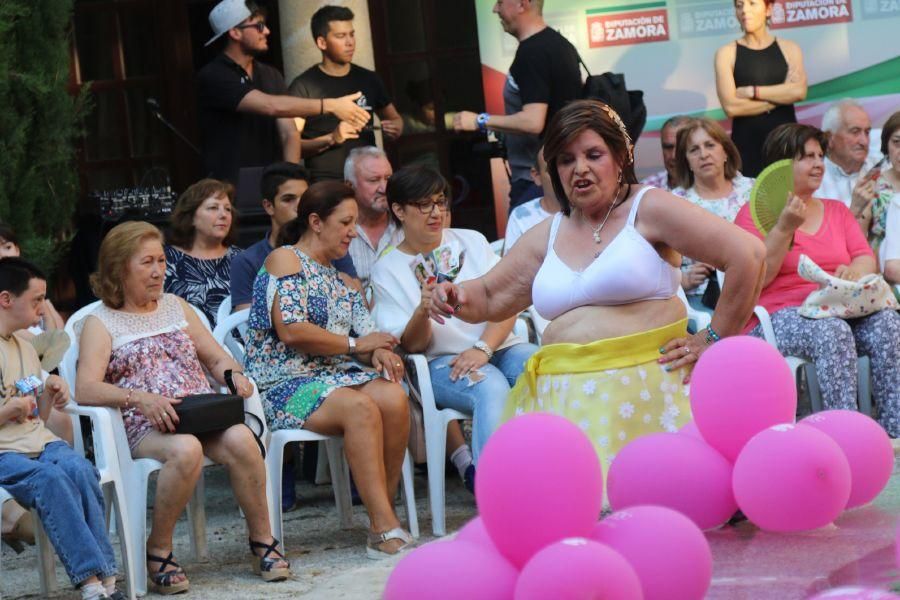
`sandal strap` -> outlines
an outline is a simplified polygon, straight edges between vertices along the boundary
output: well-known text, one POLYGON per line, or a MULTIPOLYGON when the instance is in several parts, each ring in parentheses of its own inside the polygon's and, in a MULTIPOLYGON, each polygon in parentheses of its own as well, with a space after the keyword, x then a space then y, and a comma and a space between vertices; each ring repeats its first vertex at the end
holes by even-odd
POLYGON ((285 556, 278 550, 279 540, 273 537, 273 542, 270 544, 266 544, 262 542, 252 540, 249 540, 250 549, 252 553, 262 560, 272 560, 270 561, 286 560, 285 556), (256 555, 255 550, 257 549, 265 549, 265 552, 260 556, 256 555), (277 558, 269 558, 269 555, 274 553, 277 558))
POLYGON ((159 562, 160 566, 157 572, 159 574, 166 574, 183 573, 181 566, 173 560, 174 557, 171 551, 165 559, 161 557, 147 553, 146 558, 148 562, 159 562), (164 570, 168 564, 176 568, 175 570, 164 573, 164 570))
POLYGON ((368 537, 369 544, 379 545, 394 539, 398 539, 407 544, 413 543, 413 539, 410 534, 400 527, 397 527, 381 533, 369 532, 368 537))

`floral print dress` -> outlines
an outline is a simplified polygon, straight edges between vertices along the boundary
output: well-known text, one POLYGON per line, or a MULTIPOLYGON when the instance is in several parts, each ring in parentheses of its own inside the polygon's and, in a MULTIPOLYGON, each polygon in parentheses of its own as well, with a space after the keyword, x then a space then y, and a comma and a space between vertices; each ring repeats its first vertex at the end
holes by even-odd
MULTIPOLYGON (((92 316, 98 318, 112 338, 111 352, 104 381, 124 389, 134 389, 174 398, 213 391, 205 375, 192 340, 184 329, 188 326, 181 301, 173 294, 163 294, 155 311, 148 313, 131 313, 111 308, 102 304, 87 317, 75 324, 76 335, 80 337, 86 319, 92 316)), ((136 406, 122 410, 127 439, 132 452, 154 427, 136 406)))
POLYGON ((375 326, 359 292, 345 285, 334 267, 320 264, 295 247, 285 246, 296 254, 300 263, 299 272, 276 278, 262 268, 254 281, 248 326, 245 365, 248 375, 255 380, 260 391, 268 424, 272 430, 301 428, 309 417, 333 391, 339 388, 364 384, 381 376, 375 370, 361 365, 348 355, 322 356, 304 353, 283 343, 278 337, 271 318, 273 307, 277 309, 284 324, 309 323, 341 336, 363 336, 375 330, 375 326))
POLYGON ((209 321, 211 328, 215 328, 218 309, 224 298, 230 295, 231 260, 242 250, 233 246, 229 247, 225 255, 215 259, 200 259, 185 253, 171 245, 167 245, 164 249, 166 257, 165 291, 179 296, 200 309, 209 321))

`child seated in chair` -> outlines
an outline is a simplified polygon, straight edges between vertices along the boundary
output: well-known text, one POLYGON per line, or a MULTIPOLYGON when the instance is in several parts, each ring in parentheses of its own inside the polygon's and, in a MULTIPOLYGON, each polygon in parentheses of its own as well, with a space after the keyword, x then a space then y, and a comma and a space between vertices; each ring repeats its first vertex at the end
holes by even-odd
POLYGON ((104 505, 97 472, 92 465, 46 428, 45 423, 52 408, 62 408, 69 400, 69 389, 60 377, 51 375, 42 383, 40 363, 34 347, 13 333, 35 324, 42 315, 46 290, 45 277, 35 266, 20 258, 2 258, 0 262, 0 409, 0 485, 25 507, 35 509, 73 584, 80 589, 84 600, 124 598, 123 594, 115 589, 116 562, 107 534, 104 505))

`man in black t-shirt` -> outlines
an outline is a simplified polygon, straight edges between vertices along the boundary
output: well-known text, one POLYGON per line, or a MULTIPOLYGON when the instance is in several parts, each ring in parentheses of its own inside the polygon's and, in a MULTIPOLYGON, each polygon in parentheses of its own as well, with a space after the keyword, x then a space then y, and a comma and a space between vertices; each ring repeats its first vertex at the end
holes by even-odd
MULTIPOLYGON (((296 78, 290 85, 290 93, 303 98, 318 98, 343 95, 359 90, 363 94, 358 103, 368 111, 373 111, 380 117, 382 130, 387 138, 396 140, 403 132, 403 121, 393 104, 380 77, 374 72, 351 63, 355 49, 354 14, 350 9, 342 6, 323 6, 311 18, 311 31, 316 44, 322 54, 322 62, 314 65, 296 78)), ((308 118, 302 133, 302 152, 313 181, 329 179, 344 180, 343 166, 349 151, 356 147, 375 145, 375 136, 371 127, 358 133, 344 131, 334 116, 324 115, 308 118)))
POLYGON ((511 175, 510 208, 542 195, 541 190, 532 182, 531 171, 544 131, 555 113, 566 103, 581 96, 582 86, 578 55, 573 45, 554 29, 548 27, 542 16, 542 0, 497 0, 492 11, 498 14, 503 29, 518 40, 519 44, 504 87, 505 115, 493 115, 463 111, 454 116, 454 129, 458 131, 492 130, 506 134, 505 139, 511 175))
POLYGON ((263 166, 282 160, 298 162, 300 158, 300 137, 293 118, 330 113, 347 123, 345 129, 356 131, 365 126, 371 116, 355 102, 360 96, 355 89, 342 98, 300 99, 288 95, 283 76, 276 69, 255 59, 267 51, 269 31, 265 23, 265 12, 251 0, 223 0, 210 11, 209 19, 214 35, 207 45, 225 35, 224 50, 198 72, 199 122, 202 140, 204 166, 209 176, 237 184, 241 168, 263 166))

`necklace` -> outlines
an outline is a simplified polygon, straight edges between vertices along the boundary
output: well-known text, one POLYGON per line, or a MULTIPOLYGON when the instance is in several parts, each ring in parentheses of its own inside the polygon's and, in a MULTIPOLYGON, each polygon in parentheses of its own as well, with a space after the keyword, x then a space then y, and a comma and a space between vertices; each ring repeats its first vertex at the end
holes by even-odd
POLYGON ((582 211, 582 218, 588 225, 591 228, 594 241, 598 244, 602 243, 600 233, 610 217, 613 210, 620 205, 619 196, 622 188, 619 185, 615 198, 602 222, 596 227, 592 226, 590 222, 584 215, 582 211))

